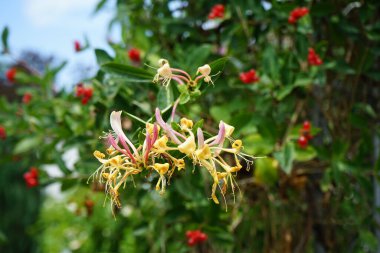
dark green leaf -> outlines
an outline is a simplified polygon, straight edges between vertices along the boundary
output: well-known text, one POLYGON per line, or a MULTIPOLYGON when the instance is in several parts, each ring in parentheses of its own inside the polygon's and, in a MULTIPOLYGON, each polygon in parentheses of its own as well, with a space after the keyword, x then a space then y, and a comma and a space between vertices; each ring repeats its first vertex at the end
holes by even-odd
POLYGON ((224 68, 226 63, 229 59, 229 57, 222 57, 224 58, 220 58, 214 61, 209 64, 211 68, 211 74, 213 74, 213 75, 218 73, 219 72, 223 71, 224 68))
POLYGON ((8 53, 9 49, 8 44, 9 30, 7 26, 3 29, 1 38, 2 40, 2 46, 3 48, 2 52, 3 54, 8 53))
POLYGON ((112 62, 101 65, 101 69, 106 72, 108 73, 112 73, 134 78, 146 80, 152 80, 154 76, 154 74, 146 70, 127 65, 112 62))
POLYGON ((290 174, 292 169, 293 161, 295 156, 294 143, 292 142, 288 142, 283 149, 284 150, 274 153, 274 156, 279 162, 283 171, 288 174, 290 174))
POLYGON ((99 49, 95 49, 95 53, 97 61, 98 64, 101 65, 105 64, 112 61, 113 59, 105 50, 99 49))

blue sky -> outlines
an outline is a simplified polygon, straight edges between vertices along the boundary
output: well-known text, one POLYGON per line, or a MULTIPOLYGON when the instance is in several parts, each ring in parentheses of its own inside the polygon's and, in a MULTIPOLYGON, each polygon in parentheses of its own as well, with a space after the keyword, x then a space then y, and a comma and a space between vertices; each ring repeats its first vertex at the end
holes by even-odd
MULTIPOLYGON (((109 22, 113 15, 113 8, 109 8, 95 15, 92 15, 94 8, 99 0, 3 0, 0 6, 0 29, 2 30, 4 26, 8 26, 10 30, 9 42, 12 53, 17 56, 22 50, 31 49, 46 55, 53 55, 60 60, 68 60, 68 64, 63 71, 58 77, 57 83, 58 87, 70 87, 76 83, 79 76, 72 75, 79 66, 88 66, 92 67, 94 73, 96 62, 92 48, 97 48, 108 49, 106 41, 108 35, 107 28, 109 22), (84 41, 84 34, 88 37, 92 49, 84 51, 80 53, 75 53, 73 44, 74 40, 84 41)), ((118 41, 117 34, 113 33, 111 37, 114 41, 118 41)))

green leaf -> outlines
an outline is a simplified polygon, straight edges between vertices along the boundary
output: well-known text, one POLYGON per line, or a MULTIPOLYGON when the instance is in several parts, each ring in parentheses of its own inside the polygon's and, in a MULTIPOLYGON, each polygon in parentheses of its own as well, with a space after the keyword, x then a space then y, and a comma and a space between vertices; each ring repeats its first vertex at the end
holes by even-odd
POLYGON ((263 53, 262 59, 263 57, 262 68, 265 69, 270 74, 270 78, 273 80, 279 80, 279 70, 278 57, 276 57, 276 52, 274 47, 272 46, 267 46, 263 53))
POLYGON ((193 129, 193 133, 195 134, 197 133, 197 129, 200 128, 204 127, 203 126, 204 120, 202 119, 200 120, 194 124, 193 129))
POLYGON ((95 14, 100 10, 101 10, 107 1, 108 0, 101 0, 101 2, 100 0, 96 6, 95 10, 94 10, 93 14, 95 14))
POLYGON ((271 158, 261 158, 256 160, 255 165, 255 172, 254 170, 255 181, 261 184, 267 185, 270 186, 276 183, 278 179, 278 163, 275 159, 271 158))
POLYGON ((254 133, 244 138, 244 151, 250 154, 254 154, 259 156, 268 154, 272 152, 274 148, 274 144, 271 139, 264 138, 260 135, 256 133, 254 133))
POLYGON ((312 80, 308 78, 299 78, 291 85, 287 85, 281 88, 277 94, 276 96, 278 100, 282 100, 283 99, 287 96, 297 87, 306 87, 312 84, 312 80))
POLYGON ((217 106, 215 106, 211 107, 210 112, 211 116, 216 120, 218 121, 222 120, 226 122, 229 122, 231 117, 229 109, 229 104, 225 104, 227 105, 217 106))
POLYGON ((290 174, 292 169, 293 161, 295 157, 295 152, 294 143, 292 142, 288 142, 283 149, 284 150, 274 153, 274 156, 279 162, 283 171, 288 174, 290 174))
POLYGON ((2 52, 3 54, 8 53, 9 49, 8 44, 9 30, 7 26, 3 29, 1 37, 2 41, 2 45, 3 49, 2 52))
POLYGON ((157 97, 158 108, 163 109, 169 106, 173 103, 174 99, 174 98, 171 86, 167 87, 160 87, 157 97))
POLYGON ((222 57, 224 58, 220 58, 210 63, 209 64, 211 68, 211 74, 217 74, 219 72, 223 71, 224 68, 226 63, 229 59, 229 57, 222 57))
POLYGON ((179 124, 175 122, 171 122, 171 126, 175 131, 180 132, 182 131, 180 125, 179 124))
POLYGON ((26 138, 17 143, 14 149, 14 154, 18 154, 26 152, 31 150, 36 147, 38 147, 41 143, 41 139, 39 136, 35 136, 35 137, 26 138))
POLYGON ((101 49, 95 49, 95 54, 97 63, 100 65, 102 65, 112 61, 113 59, 107 52, 101 49))
POLYGON ((316 157, 317 154, 315 150, 312 146, 309 145, 307 148, 296 148, 295 151, 295 160, 298 161, 307 161, 311 160, 316 157))
POLYGON ((211 52, 211 45, 207 44, 204 45, 196 46, 196 48, 191 50, 191 52, 189 52, 188 56, 186 59, 186 67, 189 69, 203 65, 209 56, 211 52))
POLYGON ((186 85, 178 85, 177 88, 180 93, 179 100, 180 98, 180 104, 184 104, 188 102, 190 99, 190 95, 186 85))
POLYGON ((146 80, 152 81, 151 80, 153 79, 154 75, 154 74, 146 70, 127 65, 111 62, 101 65, 101 69, 107 73, 111 73, 118 74, 123 76, 146 80))

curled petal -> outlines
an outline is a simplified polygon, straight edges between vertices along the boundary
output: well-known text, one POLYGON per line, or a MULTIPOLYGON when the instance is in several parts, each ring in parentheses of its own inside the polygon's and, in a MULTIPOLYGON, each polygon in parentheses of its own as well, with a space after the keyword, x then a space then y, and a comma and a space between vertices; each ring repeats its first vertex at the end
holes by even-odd
POLYGON ((157 107, 155 113, 157 123, 163 128, 166 133, 170 138, 171 140, 177 144, 179 144, 181 143, 177 137, 176 138, 175 131, 166 123, 165 123, 161 116, 160 110, 157 107))
POLYGON ((153 146, 153 145, 157 139, 158 137, 158 131, 159 133, 158 127, 155 123, 154 125, 153 132, 152 144, 151 142, 152 146, 153 146))
POLYGON ((200 150, 203 147, 204 143, 204 137, 203 132, 201 128, 198 128, 197 131, 198 147, 200 150))
POLYGON ((171 115, 171 119, 173 122, 174 119, 177 106, 180 100, 181 99, 177 99, 174 104, 173 107, 171 115))
POLYGON ((219 145, 219 144, 224 142, 225 136, 225 125, 223 121, 221 121, 219 125, 219 131, 217 137, 213 142, 209 144, 210 146, 215 145, 219 145))
POLYGON ((125 150, 120 148, 115 140, 111 134, 109 134, 108 137, 108 141, 110 145, 111 145, 117 150, 130 158, 133 163, 137 162, 136 161, 132 154, 130 153, 129 149, 127 150, 126 148, 125 150))
POLYGON ((136 155, 138 153, 137 150, 130 140, 127 137, 124 133, 122 129, 121 122, 121 115, 122 111, 117 111, 119 112, 113 111, 110 116, 110 123, 113 130, 119 138, 122 143, 122 145, 124 141, 125 143, 126 141, 136 155))

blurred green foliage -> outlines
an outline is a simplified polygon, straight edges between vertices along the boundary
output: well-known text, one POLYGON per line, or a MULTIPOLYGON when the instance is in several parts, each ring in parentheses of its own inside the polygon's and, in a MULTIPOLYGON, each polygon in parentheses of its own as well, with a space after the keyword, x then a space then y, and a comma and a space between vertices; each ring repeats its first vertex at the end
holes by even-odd
MULTIPOLYGON (((53 80, 65 63, 38 74, 24 69, 17 74, 17 91, 19 95, 29 92, 33 97, 29 104, 8 101, 0 96, 0 121, 7 131, 8 138, 1 142, 1 209, 4 220, 0 229, 0 249, 5 252, 33 252, 34 246, 27 249, 9 250, 10 245, 16 245, 15 231, 10 226, 26 213, 33 221, 40 201, 29 207, 32 198, 40 199, 33 188, 20 190, 21 173, 11 172, 17 168, 35 166, 41 169, 40 188, 59 181, 63 198, 48 197, 44 202, 38 220, 27 232, 39 241, 39 252, 301 252, 374 252, 378 245, 374 216, 378 208, 374 194, 377 172, 376 168, 379 132, 379 105, 380 3, 376 1, 353 2, 344 0, 324 1, 223 1, 226 11, 224 19, 208 20, 207 16, 216 1, 117 1, 114 7, 106 0, 102 0, 96 7, 96 12, 111 6, 116 11, 109 27, 120 29, 122 40, 109 43, 113 51, 95 49, 99 70, 95 77, 82 83, 93 90, 93 96, 87 105, 82 105, 75 93, 54 92, 53 80), (222 120, 236 127, 234 136, 243 140, 245 153, 267 158, 256 159, 254 169, 239 172, 237 179, 242 194, 227 197, 228 211, 209 200, 209 181, 202 170, 190 168, 173 178, 164 196, 159 196, 151 186, 153 178, 148 176, 137 178, 121 193, 122 207, 113 218, 107 200, 102 208, 104 197, 102 186, 86 180, 99 167, 91 152, 104 146, 98 137, 109 129, 108 116, 113 109, 127 112, 125 123, 130 137, 136 139, 139 125, 152 117, 155 107, 168 109, 179 96, 178 112, 196 121, 203 119, 204 128, 215 134, 218 120, 222 120), (156 67, 159 58, 168 59, 173 67, 178 67, 194 74, 199 66, 210 63, 215 86, 204 83, 192 90, 171 84, 167 90, 151 82, 156 71, 146 65, 156 67), (209 237, 207 243, 191 248, 187 247, 185 231, 201 228, 209 237), (312 122, 312 139, 307 148, 300 148, 297 143, 304 120, 312 122), (297 6, 309 7, 310 13, 293 25, 288 24, 289 13, 297 6), (243 84, 238 75, 253 68, 257 71, 261 81, 254 84, 243 84), (79 150, 79 159, 72 170, 61 156, 72 149, 79 150), (314 48, 324 61, 319 67, 307 64, 308 48, 314 48), (45 164, 56 164, 64 176, 57 178, 49 176, 44 169, 45 164), (138 64, 127 57, 130 48, 138 48, 143 59, 138 64), (94 203, 93 214, 85 203, 87 199, 94 203), (23 206, 23 212, 15 210, 15 206, 23 206), (11 161, 16 154, 22 161, 11 161)), ((2 34, 4 51, 9 51, 7 27, 2 34)), ((24 228, 32 223, 23 220, 24 228)))

